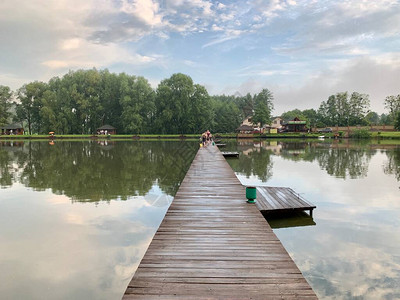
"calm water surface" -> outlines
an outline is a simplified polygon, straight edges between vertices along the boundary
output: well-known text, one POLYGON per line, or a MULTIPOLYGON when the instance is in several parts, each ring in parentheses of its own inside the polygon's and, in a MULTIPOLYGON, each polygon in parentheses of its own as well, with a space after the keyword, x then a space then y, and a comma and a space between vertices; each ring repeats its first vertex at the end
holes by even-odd
MULTIPOLYGON (((197 142, 127 142, 98 143, 93 141, 57 142, 53 145, 46 142, 30 141, 0 143, 0 299, 120 299, 179 186, 198 148, 197 142)), ((290 187, 317 206, 313 219, 302 216, 269 220, 272 227, 308 281, 321 299, 400 299, 400 147, 395 145, 342 143, 325 141, 301 142, 243 142, 229 141, 227 149, 241 152, 240 158, 228 160, 243 184, 254 184, 290 187)))
POLYGON ((121 299, 126 287, 148 246, 182 180, 198 148, 198 143, 182 142, 77 142, 55 142, 54 146, 47 142, 0 142, 0 299, 121 299))
POLYGON ((229 162, 243 184, 253 184, 290 187, 317 206, 313 219, 302 216, 283 219, 272 219, 270 223, 278 237, 307 279, 320 299, 400 299, 400 147, 396 145, 329 141, 297 142, 264 142, 250 142, 228 143, 228 150, 235 150, 241 152, 240 159, 230 159, 229 162))

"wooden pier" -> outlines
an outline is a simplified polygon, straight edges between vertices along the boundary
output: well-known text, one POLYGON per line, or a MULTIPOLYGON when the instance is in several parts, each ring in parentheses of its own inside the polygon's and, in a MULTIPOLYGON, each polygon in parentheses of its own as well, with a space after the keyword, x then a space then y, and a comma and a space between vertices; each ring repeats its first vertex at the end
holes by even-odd
POLYGON ((313 209, 317 207, 316 206, 306 201, 301 195, 294 192, 291 188, 281 187, 273 187, 257 186, 257 199, 256 204, 259 209, 262 213, 268 213, 272 212, 276 213, 285 212, 302 211, 307 210, 312 218, 313 209))
POLYGON ((199 150, 168 211, 130 283, 122 299, 302 299, 317 299, 316 295, 255 205, 247 203, 245 197, 245 190, 216 146, 210 146, 199 150))

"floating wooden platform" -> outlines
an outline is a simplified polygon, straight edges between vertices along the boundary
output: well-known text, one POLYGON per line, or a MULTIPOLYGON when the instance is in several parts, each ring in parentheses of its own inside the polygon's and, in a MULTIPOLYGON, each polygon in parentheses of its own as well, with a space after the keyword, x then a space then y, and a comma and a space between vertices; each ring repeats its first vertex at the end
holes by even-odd
POLYGON ((301 211, 308 210, 311 217, 313 210, 316 206, 308 202, 302 197, 298 194, 294 192, 291 188, 281 187, 271 187, 257 186, 257 199, 256 204, 260 211, 264 213, 275 212, 284 212, 301 211))
POLYGON ((138 268, 127 288, 123 299, 297 299, 317 299, 315 294, 285 249, 255 205, 246 203, 245 190, 217 147, 210 146, 199 150, 174 199, 138 268))
POLYGON ((224 157, 239 157, 239 153, 237 152, 221 152, 224 157))

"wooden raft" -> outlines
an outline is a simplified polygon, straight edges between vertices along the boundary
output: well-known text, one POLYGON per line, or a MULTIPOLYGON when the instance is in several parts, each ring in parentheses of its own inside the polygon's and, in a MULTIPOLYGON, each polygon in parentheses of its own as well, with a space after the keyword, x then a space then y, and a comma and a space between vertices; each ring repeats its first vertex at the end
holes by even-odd
POLYGON ((264 213, 275 212, 282 212, 301 211, 308 210, 311 217, 312 217, 312 210, 317 207, 308 202, 302 197, 298 194, 294 192, 291 188, 281 187, 265 187, 257 186, 257 199, 256 204, 260 211, 264 213))
POLYGON ((199 150, 173 201, 127 289, 122 299, 317 299, 316 295, 255 205, 246 203, 245 190, 216 146, 209 146, 199 150))

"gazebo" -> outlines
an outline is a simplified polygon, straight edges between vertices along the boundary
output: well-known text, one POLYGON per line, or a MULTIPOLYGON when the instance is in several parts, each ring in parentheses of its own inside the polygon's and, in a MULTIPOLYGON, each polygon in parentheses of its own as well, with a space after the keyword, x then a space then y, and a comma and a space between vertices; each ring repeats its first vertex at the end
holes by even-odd
POLYGON ((104 125, 98 128, 97 129, 97 134, 100 135, 115 135, 116 133, 116 128, 110 125, 104 125))
POLYGON ((4 135, 23 135, 24 133, 24 128, 20 125, 22 124, 12 123, 14 124, 10 124, 3 127, 1 127, 1 134, 4 135))

